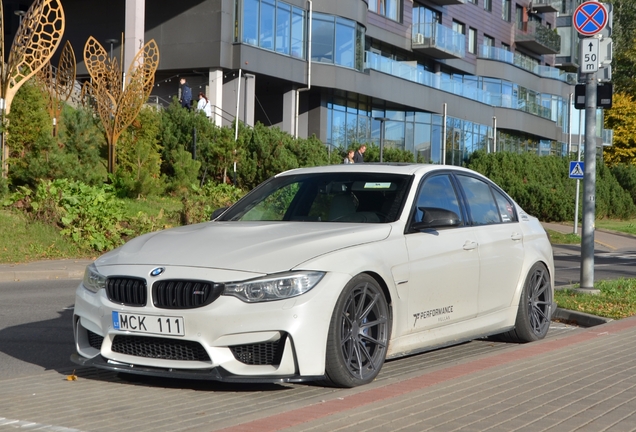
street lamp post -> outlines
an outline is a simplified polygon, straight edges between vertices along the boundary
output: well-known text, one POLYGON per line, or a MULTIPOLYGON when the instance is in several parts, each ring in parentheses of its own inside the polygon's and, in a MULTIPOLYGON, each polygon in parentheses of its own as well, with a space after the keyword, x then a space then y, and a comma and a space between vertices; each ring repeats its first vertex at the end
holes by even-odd
POLYGON ((26 11, 22 10, 17 10, 13 12, 15 13, 14 14, 19 17, 19 25, 21 25, 24 15, 25 17, 26 11))
POLYGON ((374 117, 374 120, 376 120, 380 122, 380 161, 382 164, 383 160, 384 138, 385 134, 385 122, 390 119, 386 117, 374 117))
POLYGON ((110 44, 110 57, 111 61, 113 57, 113 45, 118 42, 119 42, 118 39, 106 39, 105 42, 110 44))

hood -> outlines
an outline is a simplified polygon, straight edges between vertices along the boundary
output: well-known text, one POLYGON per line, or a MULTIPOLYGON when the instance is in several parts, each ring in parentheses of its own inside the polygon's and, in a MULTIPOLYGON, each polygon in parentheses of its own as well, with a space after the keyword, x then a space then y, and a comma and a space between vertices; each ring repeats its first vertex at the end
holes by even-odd
POLYGON ((307 222, 207 222, 143 235, 130 241, 125 245, 102 256, 96 262, 97 266, 113 265, 192 266, 262 273, 273 273, 289 270, 310 259, 333 251, 357 245, 379 241, 388 237, 392 226, 385 224, 362 224, 307 222))

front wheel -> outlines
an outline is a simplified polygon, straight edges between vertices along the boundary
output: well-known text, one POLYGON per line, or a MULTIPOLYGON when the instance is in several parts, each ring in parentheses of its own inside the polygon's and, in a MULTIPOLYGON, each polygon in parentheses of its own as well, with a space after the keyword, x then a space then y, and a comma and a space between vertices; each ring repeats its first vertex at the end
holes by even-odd
POLYGON ((340 387, 353 387, 369 383, 375 379, 383 365, 386 357, 391 326, 391 321, 387 301, 383 292, 376 280, 367 275, 363 274, 355 277, 346 285, 337 302, 331 319, 326 350, 326 376, 331 384, 340 387))
POLYGON ((504 338, 516 342, 530 342, 542 339, 546 336, 550 325, 550 321, 552 310, 553 294, 550 276, 544 264, 536 262, 530 270, 526 279, 521 296, 514 329, 504 334, 504 338))

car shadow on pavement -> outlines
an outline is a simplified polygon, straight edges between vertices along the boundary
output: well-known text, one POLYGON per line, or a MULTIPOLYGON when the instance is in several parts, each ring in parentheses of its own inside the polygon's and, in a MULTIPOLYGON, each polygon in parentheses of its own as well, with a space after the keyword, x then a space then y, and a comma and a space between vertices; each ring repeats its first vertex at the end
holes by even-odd
POLYGON ((0 351, 12 357, 24 362, 37 365, 47 370, 66 371, 73 368, 73 364, 70 360, 70 354, 74 349, 74 342, 72 328, 72 318, 73 314, 72 305, 57 313, 60 315, 56 318, 43 321, 33 322, 12 326, 0 330, 0 351))

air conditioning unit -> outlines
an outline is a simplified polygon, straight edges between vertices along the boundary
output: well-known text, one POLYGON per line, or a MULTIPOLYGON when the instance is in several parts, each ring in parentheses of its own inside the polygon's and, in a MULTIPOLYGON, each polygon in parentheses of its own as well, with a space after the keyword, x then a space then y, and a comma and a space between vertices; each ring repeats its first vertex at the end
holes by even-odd
POLYGON ((418 34, 415 34, 414 43, 419 45, 424 44, 424 35, 420 33, 416 33, 418 34))

